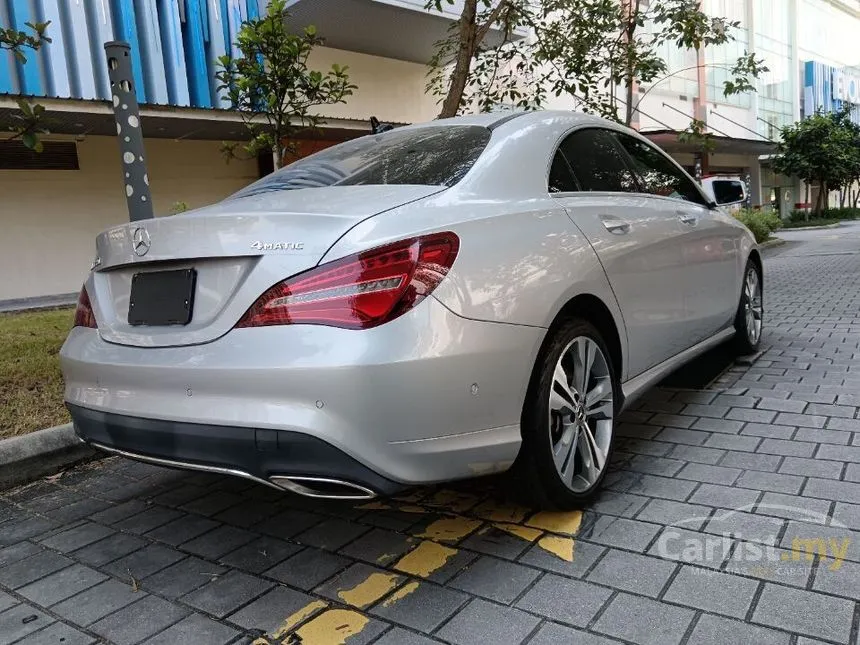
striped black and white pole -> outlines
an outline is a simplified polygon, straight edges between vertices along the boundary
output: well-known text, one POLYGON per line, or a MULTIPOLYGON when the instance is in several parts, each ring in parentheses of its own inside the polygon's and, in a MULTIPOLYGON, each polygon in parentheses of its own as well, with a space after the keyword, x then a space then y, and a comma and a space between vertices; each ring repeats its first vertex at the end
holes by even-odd
POLYGON ((153 218, 153 211, 138 104, 134 84, 129 43, 120 41, 113 41, 104 43, 106 53, 113 108, 116 122, 124 185, 130 221, 136 221, 153 218))

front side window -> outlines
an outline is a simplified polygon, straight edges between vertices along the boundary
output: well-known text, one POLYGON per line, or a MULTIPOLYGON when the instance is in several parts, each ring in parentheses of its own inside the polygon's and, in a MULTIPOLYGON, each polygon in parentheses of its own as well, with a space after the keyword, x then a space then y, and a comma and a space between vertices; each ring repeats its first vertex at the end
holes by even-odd
POLYGON ((482 153, 492 135, 489 129, 478 126, 431 126, 417 129, 393 130, 375 135, 369 135, 331 147, 295 162, 259 180, 234 194, 231 198, 240 198, 264 193, 338 185, 413 185, 452 186, 462 179, 482 153))
POLYGON ((569 164, 582 191, 611 192, 637 192, 638 188, 635 178, 623 156, 609 132, 601 129, 589 128, 573 132, 562 142, 560 149, 569 164))
POLYGON ((702 205, 706 205, 705 201, 700 192, 692 181, 663 154, 651 146, 628 135, 620 133, 615 133, 616 138, 631 157, 634 168, 641 180, 644 191, 650 194, 693 202, 702 205))

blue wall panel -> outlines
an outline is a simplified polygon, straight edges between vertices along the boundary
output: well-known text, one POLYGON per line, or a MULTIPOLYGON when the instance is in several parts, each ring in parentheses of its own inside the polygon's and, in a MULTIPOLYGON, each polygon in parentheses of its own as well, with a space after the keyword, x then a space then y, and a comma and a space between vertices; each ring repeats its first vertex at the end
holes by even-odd
MULTIPOLYGON (((39 55, 35 52, 25 50, 26 62, 22 64, 19 60, 15 63, 21 94, 32 95, 44 95, 46 90, 40 64, 39 55)), ((21 31, 30 31, 25 23, 38 23, 38 16, 33 12, 30 0, 10 0, 8 6, 10 25, 21 31)))
POLYGON ((38 52, 28 51, 26 64, 17 63, 7 51, 0 58, 0 93, 69 98, 110 100, 111 96, 103 44, 112 40, 125 40, 131 45, 132 64, 137 97, 140 102, 184 106, 228 108, 228 104, 223 92, 217 92, 218 58, 226 53, 237 57, 240 53, 233 44, 243 21, 259 17, 267 4, 267 0, 0 0, 0 25, 26 30, 25 22, 51 21, 46 33, 53 40, 38 52))
POLYGON ((141 103, 146 103, 146 91, 142 65, 141 50, 136 22, 136 14, 133 0, 112 0, 111 7, 113 14, 116 38, 128 42, 131 47, 132 69, 137 100, 141 103))
POLYGON ((46 95, 67 97, 71 96, 71 78, 67 57, 67 46, 63 25, 64 21, 59 0, 42 0, 41 4, 42 14, 39 19, 50 23, 47 30, 47 34, 53 41, 44 45, 41 51, 46 63, 47 83, 46 95))
POLYGON ((191 105, 198 107, 212 107, 207 59, 207 48, 209 40, 209 26, 207 6, 205 0, 185 0, 185 10, 182 30, 184 41, 186 67, 191 105))
POLYGON ((159 15, 156 0, 135 0, 134 3, 138 35, 146 95, 148 102, 156 104, 168 104, 169 100, 161 35, 159 25, 159 15))

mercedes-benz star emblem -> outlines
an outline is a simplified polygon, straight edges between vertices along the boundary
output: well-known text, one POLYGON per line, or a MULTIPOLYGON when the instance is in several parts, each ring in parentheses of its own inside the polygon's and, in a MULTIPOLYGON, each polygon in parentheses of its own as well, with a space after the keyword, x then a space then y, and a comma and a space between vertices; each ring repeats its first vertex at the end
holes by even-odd
POLYGON ((149 250, 151 246, 151 239, 147 230, 142 227, 138 227, 133 231, 132 238, 132 244, 134 253, 138 256, 144 256, 149 250))

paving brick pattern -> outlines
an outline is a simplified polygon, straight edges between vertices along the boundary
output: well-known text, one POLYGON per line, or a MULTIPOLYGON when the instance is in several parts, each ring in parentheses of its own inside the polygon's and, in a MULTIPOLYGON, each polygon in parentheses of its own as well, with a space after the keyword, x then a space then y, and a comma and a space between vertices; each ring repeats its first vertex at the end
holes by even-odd
POLYGON ((834 231, 787 233, 788 245, 766 252, 767 326, 761 354, 734 363, 703 390, 654 388, 625 415, 603 494, 582 513, 545 514, 506 502, 493 481, 417 490, 402 498, 363 504, 325 503, 278 493, 241 480, 165 470, 112 457, 26 487, 0 493, 0 644, 169 644, 376 643, 381 645, 627 643, 667 645, 721 643, 858 643, 860 580, 860 225, 834 231))

